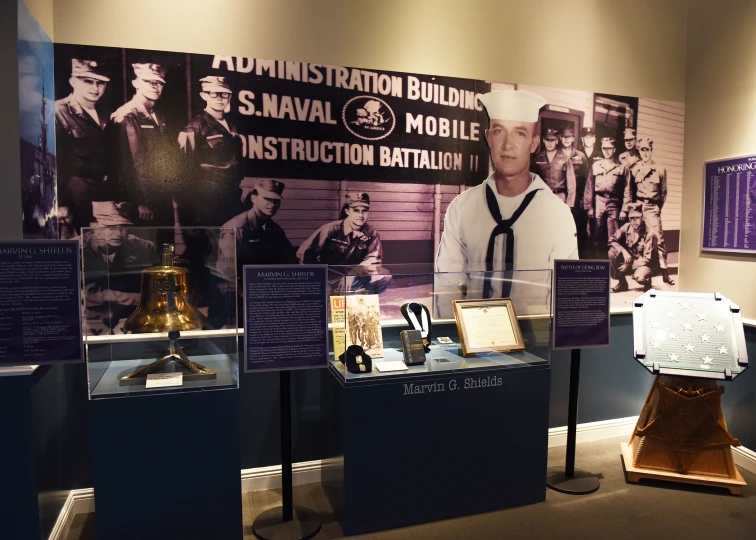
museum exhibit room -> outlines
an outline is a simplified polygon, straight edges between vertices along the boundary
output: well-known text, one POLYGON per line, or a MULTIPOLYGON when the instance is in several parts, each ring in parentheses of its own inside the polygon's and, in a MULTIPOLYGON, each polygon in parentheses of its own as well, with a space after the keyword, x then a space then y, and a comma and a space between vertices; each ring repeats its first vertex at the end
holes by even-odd
POLYGON ((6 0, 1 7, 0 238, 0 540, 291 540, 353 538, 357 539, 756 539, 756 371, 756 221, 756 1, 739 0, 6 0))

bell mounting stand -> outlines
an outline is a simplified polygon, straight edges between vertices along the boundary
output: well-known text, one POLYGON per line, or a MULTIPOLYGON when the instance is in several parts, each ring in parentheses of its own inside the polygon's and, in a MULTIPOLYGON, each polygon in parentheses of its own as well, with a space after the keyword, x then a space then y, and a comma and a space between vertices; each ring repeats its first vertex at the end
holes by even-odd
POLYGON ((172 361, 189 371, 183 376, 188 380, 194 380, 211 379, 216 377, 216 372, 190 360, 177 342, 180 336, 179 331, 171 331, 168 333, 169 343, 169 353, 150 364, 141 367, 120 379, 120 385, 135 384, 143 384, 147 376, 152 373, 161 372, 166 363, 172 361))
POLYGON ((550 468, 547 474, 547 487, 559 492, 576 495, 590 494, 598 490, 600 485, 598 477, 588 472, 575 470, 575 456, 578 404, 580 361, 580 349, 571 349, 570 381, 568 413, 568 425, 565 467, 563 471, 558 468, 550 468))
POLYGON ((290 371, 279 371, 280 387, 281 431, 282 475, 282 506, 272 508, 260 514, 253 523, 253 532, 256 537, 262 540, 305 540, 313 537, 320 531, 322 522, 318 513, 308 508, 293 505, 292 482, 292 451, 291 428, 291 392, 290 371))

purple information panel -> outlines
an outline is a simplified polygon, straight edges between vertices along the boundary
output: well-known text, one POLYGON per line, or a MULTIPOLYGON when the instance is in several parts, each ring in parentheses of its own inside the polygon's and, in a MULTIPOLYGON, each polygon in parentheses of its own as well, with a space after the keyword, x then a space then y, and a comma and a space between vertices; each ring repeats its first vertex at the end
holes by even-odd
POLYGON ((10 366, 84 362, 83 351, 78 240, 27 240, 0 242, 0 366, 10 366))
POLYGON ((703 210, 702 243, 702 250, 747 253, 756 253, 756 155, 706 162, 705 166, 703 210))
POLYGON ((328 362, 327 321, 326 309, 327 289, 327 265, 247 265, 243 267, 244 283, 245 372, 260 371, 276 371, 327 367, 328 362))
POLYGON ((554 287, 553 349, 573 349, 607 347, 610 343, 610 262, 606 260, 555 260, 554 287))

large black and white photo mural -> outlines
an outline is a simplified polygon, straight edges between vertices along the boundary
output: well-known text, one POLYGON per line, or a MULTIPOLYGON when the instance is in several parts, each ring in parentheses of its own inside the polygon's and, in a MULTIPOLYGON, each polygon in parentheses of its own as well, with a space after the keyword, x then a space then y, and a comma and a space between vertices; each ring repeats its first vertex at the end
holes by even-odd
MULTIPOLYGON (((646 287, 675 288, 679 243, 684 104, 639 98, 457 78, 275 60, 55 44, 55 126, 57 157, 58 228, 49 228, 60 237, 77 237, 82 227, 118 224, 126 226, 225 226, 237 228, 219 246, 235 244, 240 264, 301 262, 362 266, 366 272, 397 263, 434 263, 443 239, 447 210, 455 198, 493 178, 516 162, 519 178, 540 178, 539 197, 562 203, 554 214, 567 215, 574 226, 575 257, 613 259, 614 306, 626 305, 646 287), (505 101, 534 95, 542 103, 521 127, 491 116, 486 95, 505 101), (528 138, 517 159, 514 151, 516 136, 528 138)), ((564 229, 545 213, 538 223, 543 230, 564 229)), ((464 226, 486 216, 462 216, 464 226)))

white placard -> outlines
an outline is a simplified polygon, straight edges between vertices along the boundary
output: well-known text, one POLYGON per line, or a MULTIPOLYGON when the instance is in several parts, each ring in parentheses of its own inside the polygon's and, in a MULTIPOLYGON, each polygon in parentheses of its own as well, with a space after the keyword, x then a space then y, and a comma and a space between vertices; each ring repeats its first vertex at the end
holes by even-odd
POLYGON ((146 384, 146 388, 154 388, 178 386, 182 386, 183 382, 183 372, 176 372, 174 373, 168 373, 148 374, 146 384))
POLYGON ((383 361, 379 362, 375 362, 374 365, 379 372, 383 372, 404 371, 410 369, 401 361, 383 361))

